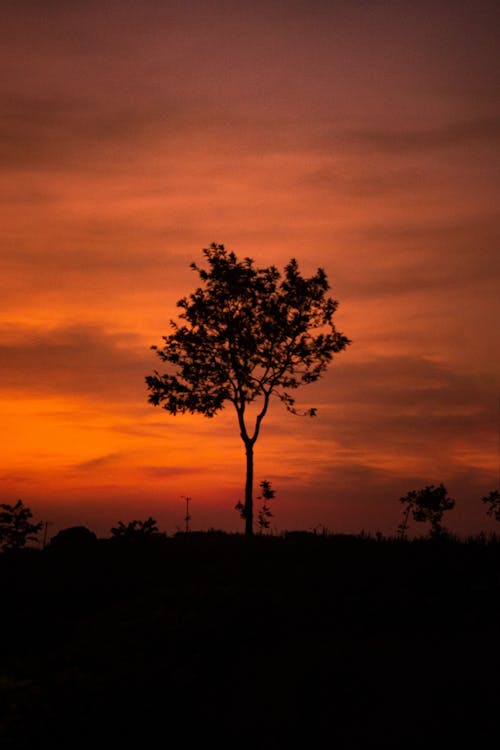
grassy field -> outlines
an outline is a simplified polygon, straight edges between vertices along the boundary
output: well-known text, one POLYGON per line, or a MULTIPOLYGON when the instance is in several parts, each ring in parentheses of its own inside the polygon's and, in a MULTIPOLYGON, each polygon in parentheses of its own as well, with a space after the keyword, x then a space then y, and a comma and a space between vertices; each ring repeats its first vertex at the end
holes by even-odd
POLYGON ((42 743, 52 747, 118 746, 126 741, 165 746, 215 741, 220 745, 286 748, 294 740, 311 747, 354 748, 381 747, 406 748, 434 742, 446 746, 464 739, 478 747, 494 746, 500 739, 498 712, 500 701, 500 540, 491 538, 407 542, 351 536, 293 533, 283 537, 246 538, 209 531, 131 544, 106 539, 78 548, 32 550, 0 556, 2 596, 0 694, 0 743, 3 748, 31 748, 42 743))

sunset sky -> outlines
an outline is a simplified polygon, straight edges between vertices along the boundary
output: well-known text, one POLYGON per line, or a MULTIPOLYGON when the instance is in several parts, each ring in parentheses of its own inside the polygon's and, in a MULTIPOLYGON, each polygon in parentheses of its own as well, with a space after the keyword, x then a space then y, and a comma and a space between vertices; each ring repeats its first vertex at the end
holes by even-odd
POLYGON ((38 520, 50 520, 49 532, 80 523, 105 536, 117 521, 153 515, 167 532, 183 526, 183 495, 192 496, 193 528, 242 528, 233 505, 243 499, 244 451, 230 407, 211 420, 198 416, 172 416, 148 404, 144 377, 161 364, 149 348, 167 334, 177 299, 193 291, 199 279, 189 266, 211 242, 223 243, 241 257, 281 268, 294 256, 305 275, 323 266, 339 305, 335 323, 353 342, 318 383, 295 392, 299 405, 319 408, 315 420, 292 416, 276 401, 256 446, 256 480, 269 479, 278 493, 274 505, 277 530, 326 526, 333 531, 394 533, 402 515, 398 498, 411 489, 443 482, 458 504, 446 523, 460 534, 493 528, 479 499, 498 485, 499 437, 499 153, 500 129, 499 18, 497 2, 287 1, 222 2, 7 0, 2 4, 0 154, 1 235, 0 368, 2 444, 0 468, 1 503, 23 499, 38 520))

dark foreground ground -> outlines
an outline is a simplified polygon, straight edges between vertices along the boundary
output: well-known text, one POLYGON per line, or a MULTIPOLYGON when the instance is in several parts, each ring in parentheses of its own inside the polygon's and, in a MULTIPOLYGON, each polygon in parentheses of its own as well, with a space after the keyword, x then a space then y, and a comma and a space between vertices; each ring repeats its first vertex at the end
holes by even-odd
POLYGON ((143 545, 103 541, 82 549, 32 551, 0 557, 2 621, 0 635, 0 745, 4 748, 65 747, 118 747, 126 742, 148 747, 209 746, 288 747, 292 742, 307 747, 343 748, 452 746, 460 740, 481 748, 500 746, 500 543, 483 540, 458 543, 377 541, 359 537, 291 535, 287 538, 257 538, 249 542, 238 536, 209 533, 184 535, 143 545))

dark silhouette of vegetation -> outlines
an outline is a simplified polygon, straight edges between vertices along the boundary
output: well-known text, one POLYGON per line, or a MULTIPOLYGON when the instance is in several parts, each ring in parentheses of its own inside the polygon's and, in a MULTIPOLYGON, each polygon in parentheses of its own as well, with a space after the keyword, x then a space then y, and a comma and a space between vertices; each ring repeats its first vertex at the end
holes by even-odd
MULTIPOLYGON (((257 518, 257 525, 261 534, 264 530, 270 528, 270 519, 275 516, 271 511, 268 502, 275 497, 276 491, 272 489, 271 484, 268 480, 264 480, 260 483, 261 495, 257 496, 257 500, 262 500, 262 506, 258 509, 257 518)), ((242 519, 246 519, 245 506, 240 500, 235 504, 235 508, 239 513, 242 519)))
POLYGON ((37 535, 42 528, 43 523, 32 523, 32 513, 29 507, 24 506, 22 501, 18 500, 15 505, 4 504, 0 504, 0 547, 4 550, 18 550, 25 547, 30 542, 37 541, 37 535))
POLYGON ((492 490, 490 493, 482 498, 482 502, 489 506, 487 509, 487 515, 494 518, 498 521, 500 521, 500 494, 498 490, 492 490))
MULTIPOLYGON (((246 472, 244 514, 246 535, 253 535, 253 496, 254 448, 272 396, 281 400, 289 411, 298 414, 291 392, 300 386, 317 381, 330 363, 334 354, 343 351, 350 342, 347 337, 336 330, 332 319, 339 303, 327 295, 329 286, 325 272, 321 268, 309 279, 301 275, 295 258, 285 266, 283 278, 275 266, 256 268, 251 257, 239 261, 234 253, 215 243, 203 250, 208 266, 208 271, 192 263, 191 267, 198 273, 203 286, 178 301, 180 324, 171 320, 172 334, 163 337, 164 347, 152 347, 163 362, 171 367, 171 372, 161 375, 158 371, 146 378, 150 403, 161 406, 173 415, 187 412, 212 417, 229 401, 235 409, 246 456, 246 472), (249 405, 256 407, 253 416, 249 416, 249 405)), ((306 413, 313 417, 317 409, 311 408, 306 413)))
POLYGON ((95 545, 97 542, 97 538, 96 534, 86 527, 80 526, 69 527, 61 530, 50 540, 50 547, 60 549, 80 549, 95 545))
POLYGON ((257 499, 262 501, 262 505, 258 511, 258 518, 257 522, 261 533, 270 527, 270 519, 274 517, 274 514, 272 513, 268 504, 276 496, 276 491, 272 489, 270 481, 264 479, 260 484, 261 494, 257 499))
POLYGON ((406 506, 404 512, 403 519, 398 528, 400 538, 405 538, 408 530, 410 513, 415 521, 420 522, 429 522, 431 526, 430 535, 433 539, 441 538, 447 533, 441 522, 442 522, 443 513, 454 508, 455 504, 455 500, 449 497, 445 485, 441 484, 437 486, 429 485, 420 490, 414 490, 410 491, 404 496, 400 498, 400 502, 406 506))
POLYGON ((146 534, 144 545, 128 545, 104 538, 69 555, 67 548, 38 549, 0 556, 2 618, 0 624, 0 746, 7 748, 45 747, 81 749, 94 745, 153 747, 162 731, 172 744, 269 748, 294 747, 299 736, 307 747, 363 748, 382 747, 393 749, 435 746, 496 747, 500 738, 498 722, 500 651, 494 647, 500 625, 500 537, 484 535, 459 541, 448 534, 439 544, 425 537, 406 542, 360 535, 296 532, 280 535, 255 535, 250 544, 242 535, 215 531, 182 533, 155 543, 156 536, 146 534), (408 706, 418 707, 409 726, 408 706), (242 734, 246 710, 250 716, 242 734))
POLYGON ((149 516, 145 521, 135 520, 131 521, 126 524, 119 520, 117 527, 111 528, 112 538, 128 542, 141 542, 147 539, 164 537, 166 535, 158 529, 156 520, 149 516))

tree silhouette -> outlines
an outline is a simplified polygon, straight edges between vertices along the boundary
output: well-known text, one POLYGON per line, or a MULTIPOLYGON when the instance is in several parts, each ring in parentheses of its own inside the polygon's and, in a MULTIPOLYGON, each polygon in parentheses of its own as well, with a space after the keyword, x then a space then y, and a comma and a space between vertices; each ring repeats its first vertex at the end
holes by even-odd
POLYGON ((18 550, 25 547, 29 541, 36 541, 38 532, 42 529, 43 523, 31 524, 32 513, 30 508, 26 507, 20 499, 15 505, 4 504, 0 504, 0 546, 6 550, 18 550))
POLYGON ((498 490, 492 490, 490 493, 482 498, 482 502, 488 505, 487 514, 488 516, 493 517, 498 521, 500 521, 500 494, 498 490))
MULTIPOLYGON (((253 535, 253 457, 255 444, 272 395, 281 400, 289 411, 297 413, 291 392, 304 384, 315 382, 326 369, 334 354, 340 352, 350 343, 347 337, 335 329, 332 319, 339 303, 326 295, 329 288, 325 272, 321 268, 308 279, 301 275, 295 258, 285 266, 283 278, 274 265, 258 269, 251 258, 239 259, 222 245, 213 244, 202 251, 209 266, 207 271, 192 263, 191 268, 197 271, 203 285, 188 297, 178 301, 181 324, 171 320, 172 334, 163 337, 164 347, 153 347, 162 361, 171 366, 171 372, 164 374, 156 372, 146 378, 150 403, 160 405, 170 413, 199 413, 211 418, 229 401, 235 409, 246 456, 246 473, 244 514, 246 535, 253 535), (249 404, 256 406, 253 416, 248 415, 249 404)), ((317 409, 308 409, 308 415, 314 416, 317 409)))
POLYGON ((410 491, 404 496, 400 498, 400 502, 406 505, 402 523, 399 525, 398 530, 401 538, 405 537, 408 526, 408 520, 411 513, 414 520, 418 522, 429 522, 431 525, 430 536, 433 538, 440 538, 447 532, 442 525, 442 517, 444 512, 452 509, 455 505, 455 500, 449 497, 445 485, 441 484, 439 486, 429 485, 420 490, 414 490, 410 491))
POLYGON ((145 521, 135 520, 131 521, 126 524, 119 520, 117 527, 112 527, 111 532, 113 538, 131 542, 140 541, 154 537, 163 537, 166 535, 159 531, 156 520, 149 516, 145 521))

